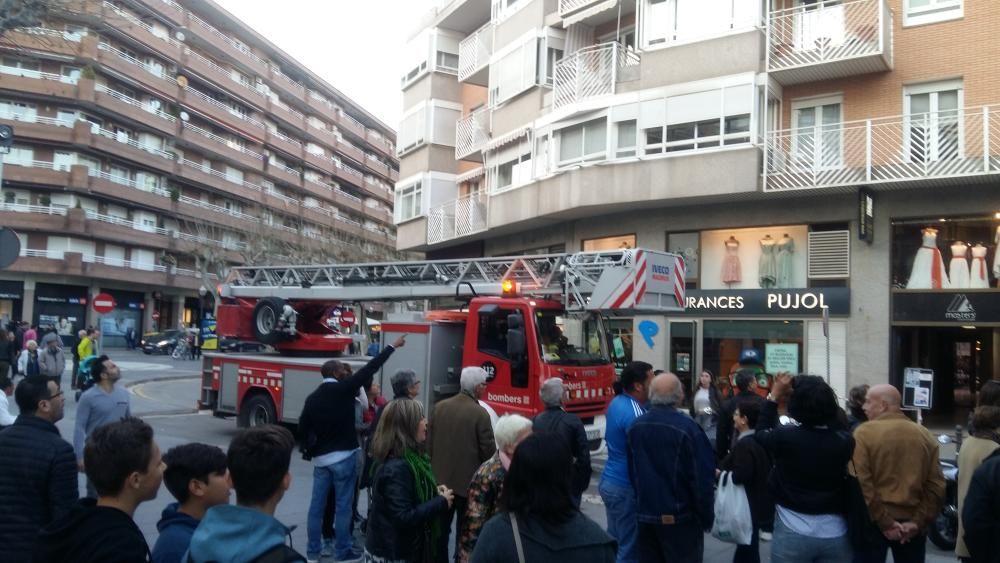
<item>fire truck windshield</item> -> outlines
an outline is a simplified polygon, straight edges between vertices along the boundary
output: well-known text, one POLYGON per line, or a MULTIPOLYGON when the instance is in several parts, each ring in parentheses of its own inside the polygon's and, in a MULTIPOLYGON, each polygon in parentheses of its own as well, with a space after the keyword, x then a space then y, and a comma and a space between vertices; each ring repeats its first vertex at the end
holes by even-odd
POLYGON ((610 360, 607 351, 604 325, 600 316, 594 313, 582 318, 572 318, 564 316, 562 312, 551 310, 535 310, 536 331, 542 358, 546 363, 560 365, 589 366, 609 364, 610 360))

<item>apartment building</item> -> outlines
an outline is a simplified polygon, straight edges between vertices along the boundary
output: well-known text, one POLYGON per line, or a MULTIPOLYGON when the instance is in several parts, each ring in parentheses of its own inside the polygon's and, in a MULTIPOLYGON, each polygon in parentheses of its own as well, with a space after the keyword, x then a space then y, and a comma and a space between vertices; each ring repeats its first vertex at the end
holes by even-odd
POLYGON ((737 368, 745 350, 755 350, 769 371, 808 372, 826 376, 842 397, 853 384, 887 382, 934 388, 906 394, 938 416, 958 416, 973 403, 974 391, 1000 367, 1000 253, 1000 72, 993 63, 1000 54, 1000 14, 988 0, 455 0, 441 4, 413 37, 402 82, 405 115, 399 130, 400 177, 395 190, 398 248, 428 252, 429 257, 500 255, 641 247, 679 252, 686 260, 687 312, 675 316, 609 320, 608 353, 618 362, 642 358, 694 384, 701 369, 725 376, 737 368))
POLYGON ((4 155, 0 224, 16 229, 21 239, 21 259, 0 274, 0 318, 29 320, 44 326, 60 326, 63 332, 98 323, 87 304, 99 291, 114 295, 118 309, 102 321, 107 345, 120 344, 122 328, 161 329, 195 321, 200 311, 211 309, 209 284, 198 269, 199 259, 236 264, 293 256, 336 257, 388 256, 395 247, 391 186, 399 179, 393 130, 212 1, 133 0, 123 1, 80 0, 53 12, 39 26, 6 32, 0 42, 0 123, 14 126, 15 138, 11 154, 4 155))

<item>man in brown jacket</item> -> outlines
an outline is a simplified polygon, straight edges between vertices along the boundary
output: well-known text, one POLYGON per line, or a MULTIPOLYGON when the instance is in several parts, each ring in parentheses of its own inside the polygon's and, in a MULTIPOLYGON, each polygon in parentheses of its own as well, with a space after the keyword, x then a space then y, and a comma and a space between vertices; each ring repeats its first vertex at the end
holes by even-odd
MULTIPOLYGON (((443 548, 447 554, 448 535, 453 515, 456 519, 456 540, 461 537, 468 496, 468 489, 473 475, 481 464, 493 456, 496 448, 489 414, 480 405, 478 401, 486 387, 487 374, 481 367, 467 367, 462 370, 460 382, 460 393, 435 405, 428 427, 428 452, 431 457, 432 468, 438 484, 447 486, 454 491, 454 501, 446 515, 443 548)), ((458 550, 456 541, 456 555, 458 550)))
POLYGON ((854 434, 856 444, 853 457, 853 463, 873 520, 883 532, 884 539, 865 553, 857 554, 854 561, 864 563, 884 563, 887 551, 891 549, 895 563, 919 563, 925 560, 926 530, 942 507, 945 491, 945 482, 939 466, 938 444, 930 432, 910 420, 901 410, 901 395, 893 385, 882 384, 871 387, 867 394, 864 409, 869 421, 857 427, 854 434))

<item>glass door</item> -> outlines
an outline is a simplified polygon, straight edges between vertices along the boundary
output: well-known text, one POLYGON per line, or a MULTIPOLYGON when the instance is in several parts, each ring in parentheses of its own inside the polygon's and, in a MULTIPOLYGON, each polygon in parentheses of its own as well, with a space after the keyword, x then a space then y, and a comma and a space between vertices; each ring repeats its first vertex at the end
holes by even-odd
POLYGON ((820 101, 813 105, 794 105, 792 114, 793 126, 792 153, 797 164, 809 170, 830 170, 840 168, 842 163, 841 103, 824 103, 820 101))
MULTIPOLYGON (((694 376, 696 368, 696 321, 669 321, 668 369, 680 379, 684 387, 686 397, 691 398, 697 384, 697 377, 694 376)), ((658 370, 658 365, 653 367, 658 370)))
POLYGON ((938 91, 911 92, 906 97, 908 127, 907 131, 908 153, 912 162, 924 163, 942 160, 960 159, 962 154, 960 127, 960 89, 943 89, 938 91))

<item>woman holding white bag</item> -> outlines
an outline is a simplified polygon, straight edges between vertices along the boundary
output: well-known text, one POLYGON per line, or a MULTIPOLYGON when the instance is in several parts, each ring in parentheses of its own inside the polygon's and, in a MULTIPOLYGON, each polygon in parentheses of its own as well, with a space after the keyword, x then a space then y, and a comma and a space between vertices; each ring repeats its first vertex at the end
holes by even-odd
POLYGON ((749 504, 753 526, 750 545, 737 545, 732 563, 760 563, 759 542, 759 532, 763 523, 773 515, 774 501, 768 489, 768 478, 772 464, 770 456, 755 437, 755 429, 760 412, 760 402, 744 399, 737 401, 737 407, 732 420, 738 437, 735 445, 720 465, 721 470, 731 472, 733 482, 744 487, 749 504))

